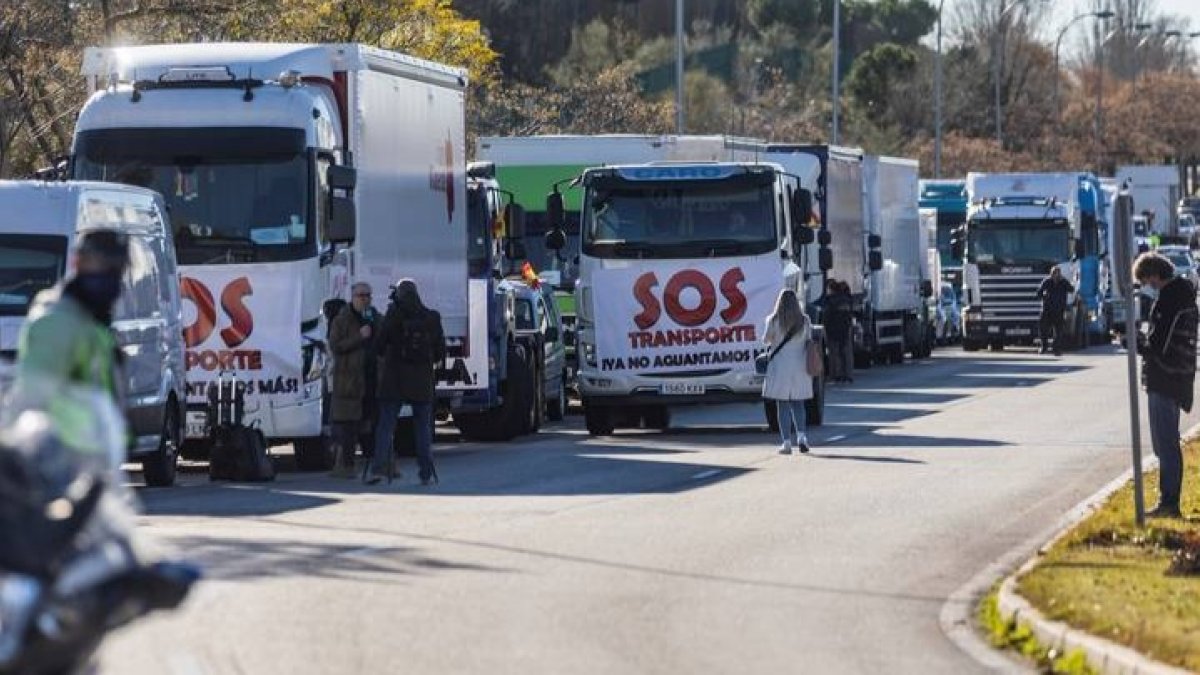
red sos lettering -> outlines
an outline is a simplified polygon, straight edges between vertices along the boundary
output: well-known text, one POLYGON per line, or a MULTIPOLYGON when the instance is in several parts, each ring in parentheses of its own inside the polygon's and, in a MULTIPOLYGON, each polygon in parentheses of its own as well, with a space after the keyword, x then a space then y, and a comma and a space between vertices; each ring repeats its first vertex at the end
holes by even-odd
POLYGON ((633 318, 640 329, 646 330, 658 323, 664 309, 671 320, 680 326, 693 327, 702 325, 709 321, 716 312, 718 303, 718 290, 727 305, 720 313, 721 318, 728 325, 741 319, 747 311, 748 302, 739 285, 746 280, 741 268, 732 268, 723 274, 716 285, 705 273, 692 269, 682 270, 671 276, 662 292, 662 302, 654 293, 659 284, 658 276, 653 272, 648 272, 640 276, 634 283, 633 290, 634 297, 642 307, 642 311, 633 318), (686 289, 693 289, 699 294, 699 302, 691 307, 685 306, 681 298, 686 289))
MULTIPOLYGON (((254 293, 247 277, 240 277, 229 283, 221 293, 221 307, 230 320, 230 326, 220 331, 220 337, 228 348, 233 349, 244 343, 253 331, 253 316, 244 303, 245 298, 254 293)), ((199 346, 209 338, 217 323, 217 313, 212 292, 201 282, 192 278, 184 277, 181 281, 181 295, 183 299, 190 300, 197 308, 197 319, 183 330, 186 347, 191 348, 199 346)))

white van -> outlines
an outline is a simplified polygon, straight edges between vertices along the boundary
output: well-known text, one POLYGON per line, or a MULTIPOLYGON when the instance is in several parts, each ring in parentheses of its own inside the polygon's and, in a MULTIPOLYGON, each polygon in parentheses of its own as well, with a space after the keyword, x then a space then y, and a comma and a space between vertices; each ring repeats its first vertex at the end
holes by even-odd
POLYGON ((113 327, 125 358, 128 417, 134 437, 129 457, 142 463, 146 483, 157 487, 174 484, 178 451, 182 436, 185 398, 183 321, 174 247, 168 218, 159 194, 145 189, 105 183, 77 182, 0 181, 0 361, 7 361, 0 376, 0 389, 9 387, 21 324, 35 295, 59 282, 69 267, 68 259, 76 234, 92 229, 117 229, 129 235, 130 260, 123 291, 115 312, 113 327))

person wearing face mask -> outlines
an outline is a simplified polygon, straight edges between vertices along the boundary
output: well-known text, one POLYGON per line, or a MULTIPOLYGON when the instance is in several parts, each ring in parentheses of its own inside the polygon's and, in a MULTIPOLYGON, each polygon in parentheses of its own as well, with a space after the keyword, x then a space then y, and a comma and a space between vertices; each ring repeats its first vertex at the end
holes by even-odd
POLYGON ((1182 481, 1184 475, 1179 426, 1181 410, 1190 411, 1193 405, 1197 349, 1197 290, 1188 279, 1176 276, 1174 267, 1166 257, 1155 253, 1144 253, 1135 260, 1132 274, 1141 285, 1157 292, 1149 314, 1148 329, 1143 339, 1139 339, 1138 351, 1143 358, 1142 381, 1147 392, 1150 431, 1153 449, 1160 462, 1160 502, 1147 515, 1151 517, 1181 518, 1182 481))
POLYGON ((373 448, 374 415, 376 406, 377 359, 375 345, 380 326, 380 317, 372 305, 372 289, 367 283, 355 283, 351 290, 351 302, 342 309, 330 325, 329 342, 334 359, 332 371, 332 392, 330 422, 334 429, 335 459, 334 477, 356 478, 354 463, 355 449, 358 444, 367 452, 373 448))
POLYGON ((81 234, 75 243, 73 268, 60 284, 41 293, 34 299, 19 337, 17 375, 8 409, 13 412, 30 409, 48 410, 64 442, 79 451, 88 452, 93 444, 82 420, 87 417, 68 403, 70 391, 96 391, 111 398, 119 411, 124 411, 124 381, 120 373, 122 358, 111 326, 115 304, 122 293, 122 283, 129 260, 128 240, 124 234, 111 230, 95 230, 81 234))

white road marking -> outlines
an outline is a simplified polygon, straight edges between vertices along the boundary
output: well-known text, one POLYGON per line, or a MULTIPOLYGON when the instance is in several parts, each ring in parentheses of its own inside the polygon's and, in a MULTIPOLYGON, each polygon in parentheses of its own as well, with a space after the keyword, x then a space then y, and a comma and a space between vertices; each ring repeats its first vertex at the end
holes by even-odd
POLYGON ((840 434, 831 437, 826 440, 827 443, 831 443, 840 441, 844 440, 848 437, 844 434, 840 434))
POLYGON ((711 469, 695 474, 692 478, 695 480, 703 480, 717 475, 723 472, 722 470, 716 469, 711 469))

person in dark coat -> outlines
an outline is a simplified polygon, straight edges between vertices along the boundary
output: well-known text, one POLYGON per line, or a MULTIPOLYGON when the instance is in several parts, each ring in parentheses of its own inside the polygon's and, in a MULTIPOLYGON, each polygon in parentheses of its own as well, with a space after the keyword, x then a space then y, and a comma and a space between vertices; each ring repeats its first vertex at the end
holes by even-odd
POLYGON ((436 380, 435 373, 437 365, 445 362, 446 348, 440 313, 424 306, 414 281, 406 278, 397 284, 392 294, 392 302, 384 319, 376 347, 382 360, 378 393, 379 413, 371 471, 366 478, 368 483, 375 484, 387 468, 385 461, 392 461, 393 438, 399 413, 405 404, 412 407, 416 450, 421 484, 436 482, 437 477, 431 454, 433 423, 432 419, 436 380))
POLYGON ((1188 279, 1175 276, 1174 267, 1166 257, 1155 253, 1146 253, 1138 257, 1134 264, 1133 274, 1140 284, 1157 292, 1157 297, 1150 311, 1147 334, 1139 343, 1139 352, 1143 357, 1142 380, 1148 399, 1149 424, 1153 449, 1160 462, 1160 502, 1148 515, 1152 517, 1181 517, 1182 480, 1184 472, 1179 427, 1181 410, 1190 412, 1193 404, 1196 364, 1198 314, 1196 289, 1188 279))
POLYGON ((1042 305, 1039 323, 1041 344, 1040 353, 1044 354, 1053 349, 1054 355, 1061 355, 1063 323, 1068 304, 1068 296, 1075 291, 1073 285, 1063 277, 1059 267, 1054 267, 1047 278, 1043 280, 1037 292, 1037 297, 1041 299, 1042 305))
POLYGON ((377 363, 375 343, 380 330, 380 317, 371 304, 372 290, 368 284, 359 283, 352 286, 352 301, 342 308, 330 326, 329 343, 333 357, 330 417, 335 445, 335 477, 352 478, 356 475, 354 469, 355 447, 360 444, 364 451, 371 451, 375 420, 377 380, 377 363))
POLYGON ((830 379, 834 382, 853 382, 851 375, 853 367, 853 341, 852 337, 853 315, 853 303, 848 284, 830 278, 826 291, 824 324, 830 359, 830 379))

